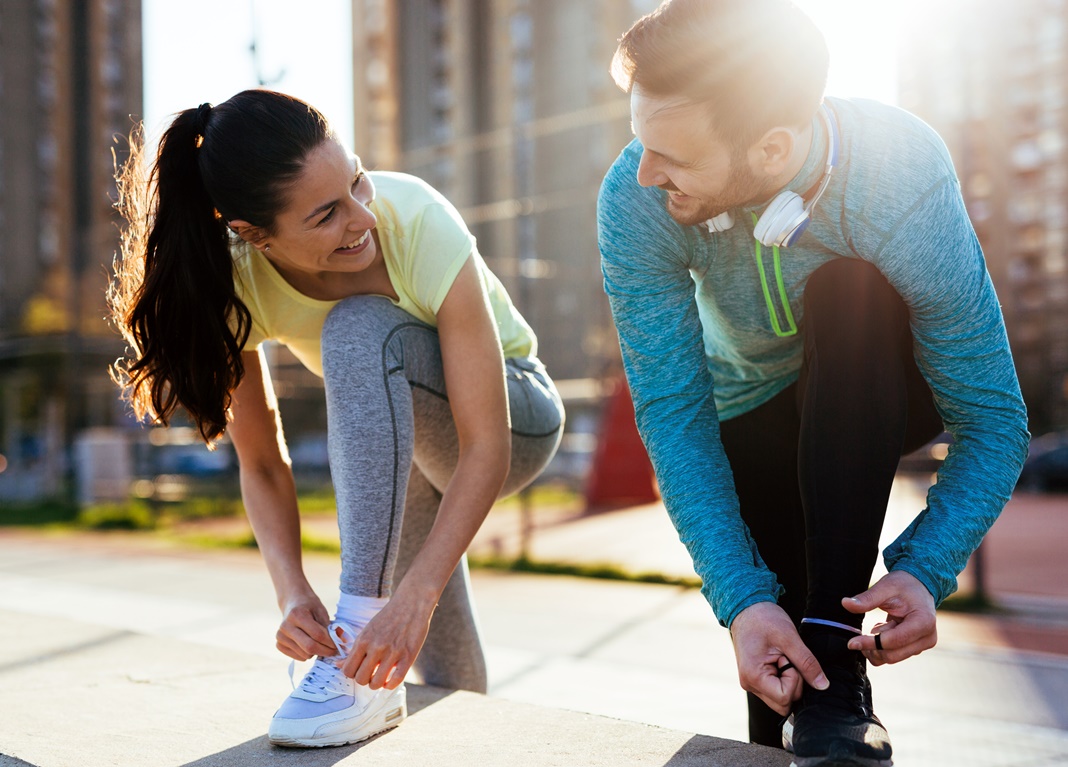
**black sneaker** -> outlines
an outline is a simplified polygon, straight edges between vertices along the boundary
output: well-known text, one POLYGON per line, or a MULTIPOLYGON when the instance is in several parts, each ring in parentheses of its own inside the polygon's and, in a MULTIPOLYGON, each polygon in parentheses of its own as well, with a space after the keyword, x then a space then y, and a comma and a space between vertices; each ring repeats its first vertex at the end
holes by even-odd
POLYGON ((861 652, 847 649, 847 643, 853 635, 843 630, 804 623, 801 631, 802 639, 819 661, 830 683, 828 690, 820 691, 805 684, 801 699, 794 704, 792 713, 784 728, 784 747, 795 755, 792 767, 891 767, 892 750, 887 732, 873 711, 871 686, 866 673, 866 661, 861 652))

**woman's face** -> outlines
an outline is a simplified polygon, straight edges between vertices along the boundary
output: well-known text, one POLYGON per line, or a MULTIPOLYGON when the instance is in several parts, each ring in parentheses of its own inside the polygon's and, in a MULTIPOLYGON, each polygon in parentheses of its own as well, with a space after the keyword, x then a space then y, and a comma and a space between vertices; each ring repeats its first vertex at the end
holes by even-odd
POLYGON ((378 221, 369 206, 375 197, 374 185, 356 156, 349 153, 331 136, 307 156, 303 172, 288 191, 289 203, 275 218, 275 233, 263 241, 270 249, 260 248, 282 274, 326 276, 337 272, 348 273, 364 271, 375 261, 378 249, 372 231, 378 221))

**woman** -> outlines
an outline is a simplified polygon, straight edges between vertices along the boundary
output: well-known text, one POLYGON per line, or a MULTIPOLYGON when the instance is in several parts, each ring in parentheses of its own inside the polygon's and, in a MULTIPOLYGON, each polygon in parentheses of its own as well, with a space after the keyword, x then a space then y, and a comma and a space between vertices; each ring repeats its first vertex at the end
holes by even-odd
POLYGON ((536 338, 482 259, 456 210, 441 195, 413 176, 368 171, 341 146, 322 114, 303 102, 277 92, 245 91, 215 107, 206 104, 179 113, 161 140, 149 185, 139 181, 135 160, 120 175, 121 204, 128 225, 111 297, 113 315, 133 351, 114 371, 139 416, 165 424, 181 405, 210 444, 227 430, 237 452, 245 507, 274 584, 283 618, 277 636, 277 649, 295 660, 319 659, 271 720, 268 737, 279 746, 324 746, 356 742, 400 723, 406 715, 403 679, 413 664, 428 684, 485 691, 485 664, 470 596, 464 552, 495 499, 527 485, 547 464, 558 444, 564 416, 559 397, 536 356, 536 338), (283 343, 325 382, 330 460, 341 535, 341 593, 333 619, 302 573, 297 499, 275 397, 260 346, 268 338, 283 343))

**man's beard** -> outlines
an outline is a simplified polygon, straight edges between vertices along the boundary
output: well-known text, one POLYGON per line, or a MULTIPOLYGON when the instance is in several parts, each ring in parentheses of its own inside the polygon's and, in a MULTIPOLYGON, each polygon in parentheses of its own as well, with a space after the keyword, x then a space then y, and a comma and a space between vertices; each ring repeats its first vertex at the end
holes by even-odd
MULTIPOLYGON (((696 210, 684 212, 673 208, 670 196, 665 201, 666 210, 673 220, 684 226, 693 226, 701 224, 724 212, 755 201, 762 191, 760 184, 745 160, 744 152, 732 153, 728 173, 728 177, 723 194, 712 198, 700 198, 700 203, 696 210)), ((672 184, 660 187, 668 191, 680 191, 672 184)))

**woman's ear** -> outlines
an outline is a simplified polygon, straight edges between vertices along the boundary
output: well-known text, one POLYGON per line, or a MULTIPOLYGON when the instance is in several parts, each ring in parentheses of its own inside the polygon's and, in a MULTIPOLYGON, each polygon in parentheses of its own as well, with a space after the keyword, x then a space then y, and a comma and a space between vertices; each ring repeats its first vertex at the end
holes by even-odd
POLYGON ((267 247, 268 234, 265 229, 251 224, 243 220, 236 219, 228 222, 228 227, 242 239, 261 251, 267 247))

